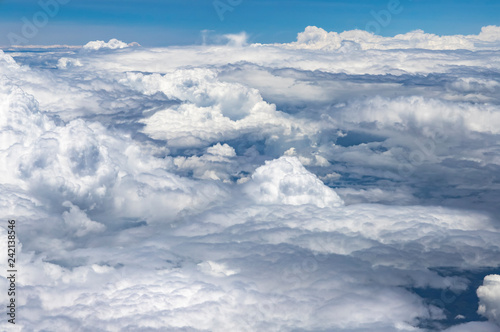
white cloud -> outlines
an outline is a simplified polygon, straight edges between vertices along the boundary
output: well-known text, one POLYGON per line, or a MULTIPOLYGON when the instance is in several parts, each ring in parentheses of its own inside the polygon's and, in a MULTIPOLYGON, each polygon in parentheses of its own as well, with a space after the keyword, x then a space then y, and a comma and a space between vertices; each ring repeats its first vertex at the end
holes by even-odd
POLYGON ((413 97, 387 98, 376 97, 372 99, 357 101, 347 107, 341 118, 345 121, 352 121, 356 123, 363 121, 372 122, 378 125, 406 130, 411 127, 430 129, 427 135, 435 135, 439 131, 447 135, 459 132, 481 132, 495 134, 500 133, 497 128, 500 124, 500 110, 497 105, 481 104, 474 104, 462 102, 454 102, 411 96, 413 97), (351 108, 358 108, 353 112, 351 108))
POLYGON ((63 203, 63 206, 70 208, 69 212, 67 211, 63 212, 62 217, 67 226, 71 229, 75 231, 75 235, 79 237, 87 235, 88 233, 97 232, 101 232, 105 230, 105 226, 97 222, 90 220, 87 215, 76 206, 67 201, 63 203))
POLYGON ((481 31, 478 35, 468 35, 442 36, 426 33, 422 30, 417 30, 404 34, 400 34, 393 37, 383 37, 366 31, 358 30, 346 31, 341 33, 333 32, 328 32, 323 29, 313 26, 308 26, 304 31, 298 34, 296 42, 288 44, 289 47, 306 49, 337 50, 343 51, 346 50, 355 51, 360 48, 365 50, 370 49, 411 49, 450 50, 465 49, 469 50, 484 49, 493 49, 498 50, 500 47, 500 39, 498 35, 500 27, 494 26, 483 27, 481 31))
POLYGON ((342 206, 343 202, 333 190, 325 185, 317 178, 305 169, 297 158, 291 157, 282 157, 282 158, 269 162, 257 169, 252 176, 252 181, 246 184, 246 191, 258 202, 268 204, 277 204, 281 203, 295 205, 308 204, 312 204, 321 208, 326 207, 335 207, 342 206))
POLYGON ((75 66, 76 67, 80 67, 82 66, 81 62, 77 59, 63 58, 65 57, 58 59, 57 67, 60 69, 65 69, 69 67, 75 66))
POLYGON ((478 313, 488 318, 490 321, 495 322, 500 325, 500 275, 489 275, 484 278, 483 285, 479 287, 477 291, 477 295, 480 299, 478 313))
POLYGON ((228 157, 235 157, 236 155, 234 148, 226 144, 220 145, 222 144, 218 143, 217 144, 207 149, 207 153, 211 154, 215 156, 228 157))
POLYGON ((106 42, 100 40, 94 41, 89 42, 83 46, 83 49, 93 50, 108 49, 120 49, 129 47, 130 45, 119 40, 113 38, 106 42))
MULTIPOLYGON (((0 191, 0 215, 18 220, 18 258, 23 280, 19 284, 19 328, 32 331, 62 330, 146 331, 150 330, 271 331, 296 330, 380 331, 471 330, 498 331, 497 275, 489 275, 477 291, 479 303, 469 303, 459 311, 453 303, 473 298, 471 271, 500 267, 498 217, 500 152, 498 148, 500 91, 497 27, 486 27, 476 36, 436 36, 417 31, 393 37, 382 37, 359 31, 336 33, 309 26, 293 44, 246 45, 246 35, 232 36, 232 45, 194 46, 149 49, 129 47, 120 41, 90 42, 85 49, 104 49, 100 53, 69 49, 62 51, 0 53, 0 191), (490 322, 469 322, 477 308, 490 322), (125 47, 119 52, 103 51, 125 47)), ((1 273, 0 284, 6 285, 5 275, 1 273)))
POLYGON ((240 47, 245 46, 247 43, 248 35, 244 32, 242 32, 238 34, 225 34, 224 37, 225 38, 228 40, 228 44, 229 46, 240 47))
POLYGON ((240 84, 228 83, 217 80, 215 71, 197 69, 193 70, 180 70, 162 76, 158 75, 128 74, 125 83, 147 94, 163 93, 170 98, 175 98, 185 102, 154 113, 151 117, 141 120, 147 126, 142 130, 153 138, 166 140, 168 145, 176 147, 199 146, 210 144, 225 139, 231 139, 246 133, 261 136, 273 137, 306 134, 314 132, 318 126, 308 121, 293 121, 285 114, 276 110, 275 106, 264 101, 256 89, 248 89, 240 84))
POLYGON ((498 332, 499 330, 498 326, 487 322, 470 322, 472 323, 461 324, 445 330, 447 332, 467 332, 472 331, 493 332, 498 332))

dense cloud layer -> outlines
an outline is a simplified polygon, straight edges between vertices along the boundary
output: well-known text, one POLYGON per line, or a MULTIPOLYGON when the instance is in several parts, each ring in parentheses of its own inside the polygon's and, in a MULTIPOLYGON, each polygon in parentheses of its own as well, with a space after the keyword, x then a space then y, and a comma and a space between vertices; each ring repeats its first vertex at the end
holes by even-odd
MULTIPOLYGON (((500 331, 498 281, 500 262, 499 178, 500 74, 498 27, 485 27, 477 36, 434 36, 418 31, 389 38, 358 31, 336 33, 309 26, 293 44, 246 45, 245 34, 226 36, 230 44, 146 49, 116 40, 90 42, 79 50, 0 53, 0 160, 0 216, 18 220, 18 330, 29 331, 465 331, 500 331)), ((1 274, 1 288, 7 287, 6 275, 1 274)), ((5 225, 1 226, 0 237, 7 238, 5 225)))

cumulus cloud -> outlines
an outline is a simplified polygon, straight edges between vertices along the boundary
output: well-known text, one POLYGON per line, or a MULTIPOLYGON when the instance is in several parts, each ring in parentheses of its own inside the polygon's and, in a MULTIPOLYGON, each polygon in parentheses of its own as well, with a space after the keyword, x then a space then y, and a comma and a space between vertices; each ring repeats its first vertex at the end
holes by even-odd
POLYGON ((500 325, 500 275, 487 275, 484 279, 483 285, 478 288, 477 293, 480 300, 479 306, 478 313, 486 317, 490 320, 500 325))
POLYGON ((374 49, 410 49, 414 48, 436 50, 452 50, 465 49, 469 50, 488 49, 498 50, 500 47, 500 39, 499 35, 500 27, 496 26, 489 26, 483 27, 478 35, 470 35, 440 36, 433 34, 426 33, 422 30, 417 30, 404 34, 400 34, 393 37, 383 37, 366 31, 360 30, 345 31, 341 33, 333 32, 328 32, 321 28, 313 26, 308 26, 304 31, 298 34, 296 42, 288 44, 288 47, 305 49, 328 50, 339 50, 374 49))
MULTIPOLYGON (((18 220, 19 326, 23 330, 142 331, 441 331, 498 330, 498 268, 500 264, 500 238, 498 214, 500 155, 498 147, 499 126, 498 27, 491 26, 472 36, 437 36, 418 31, 391 37, 379 37, 363 31, 330 32, 311 26, 299 34, 296 42, 285 44, 248 44, 246 35, 227 36, 230 45, 136 48, 116 40, 91 42, 79 49, 0 52, 0 179, 0 215, 18 220)), ((0 272, 0 284, 6 286, 5 270, 0 272)))
POLYGON ((277 136, 287 136, 300 134, 305 135, 316 130, 317 125, 306 120, 298 121, 293 121, 285 114, 276 110, 275 105, 265 102, 257 90, 248 88, 239 84, 222 82, 217 79, 215 70, 195 69, 193 70, 178 70, 171 74, 159 75, 128 74, 125 83, 147 94, 163 93, 170 98, 179 100, 184 102, 155 113, 150 117, 140 121, 146 125, 143 130, 147 134, 153 138, 166 140, 168 145, 176 147, 201 146, 217 142, 223 139, 234 138, 244 133, 270 137, 277 136))
POLYGON ((73 231, 74 231, 76 236, 80 237, 92 232, 100 232, 105 230, 105 226, 97 222, 90 220, 87 215, 71 202, 67 201, 63 203, 63 206, 70 208, 69 212, 67 211, 63 212, 62 217, 66 225, 73 231))
POLYGON ((207 153, 208 153, 214 156, 229 157, 235 157, 236 155, 234 148, 233 148, 227 144, 220 145, 222 144, 218 143, 216 145, 212 146, 207 149, 207 153))
POLYGON ((112 38, 114 39, 111 39, 107 42, 99 40, 95 41, 91 41, 84 45, 82 49, 90 50, 111 49, 121 49, 136 45, 136 43, 128 44, 119 40, 112 38))
POLYGON ((57 63, 57 67, 60 69, 65 69, 73 66, 80 67, 82 66, 81 62, 77 59, 63 58, 65 57, 61 58, 60 58, 57 63))
POLYGON ((277 204, 279 203, 295 205, 312 204, 320 208, 328 206, 335 207, 343 205, 342 201, 334 191, 326 186, 317 178, 306 170, 297 158, 291 157, 283 157, 268 163, 257 169, 252 176, 252 181, 247 184, 247 190, 252 197, 257 201, 261 203, 277 204))

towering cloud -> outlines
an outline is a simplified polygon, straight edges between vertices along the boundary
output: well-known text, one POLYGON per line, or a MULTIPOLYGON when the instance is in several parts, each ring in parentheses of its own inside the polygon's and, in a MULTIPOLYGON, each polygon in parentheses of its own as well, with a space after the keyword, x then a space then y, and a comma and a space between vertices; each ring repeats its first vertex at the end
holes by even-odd
POLYGON ((480 304, 478 312, 482 315, 486 316, 490 320, 500 325, 500 275, 489 275, 484 278, 484 282, 482 286, 478 288, 477 293, 480 300, 480 304))

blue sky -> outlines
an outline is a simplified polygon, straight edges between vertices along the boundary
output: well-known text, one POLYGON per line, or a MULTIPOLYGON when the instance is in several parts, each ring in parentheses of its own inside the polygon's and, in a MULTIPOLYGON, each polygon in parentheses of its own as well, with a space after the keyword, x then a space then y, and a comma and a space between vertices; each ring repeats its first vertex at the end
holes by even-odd
MULTIPOLYGON (((149 0, 71 0, 65 4, 61 4, 58 13, 49 19, 33 37, 28 38, 30 44, 51 44, 62 43, 79 45, 90 40, 116 38, 129 42, 136 41, 146 46, 177 45, 201 43, 201 30, 209 30, 214 34, 236 33, 246 30, 252 42, 286 42, 294 40, 297 33, 309 25, 314 25, 330 31, 338 31, 373 28, 376 19, 373 13, 379 13, 386 10, 392 0, 364 0, 342 1, 315 0, 311 1, 253 0, 172 0, 165 1, 149 0), (219 5, 219 13, 216 8, 215 3, 219 5)), ((500 25, 500 2, 493 0, 459 1, 399 0, 399 13, 391 15, 390 20, 375 24, 379 34, 388 36, 417 29, 436 34, 476 34, 484 25, 500 25)), ((0 27, 3 32, 0 37, 0 45, 10 45, 8 34, 22 35, 23 17, 32 23, 34 15, 41 10, 38 1, 16 0, 0 1, 0 27)), ((52 0, 40 0, 46 2, 52 0)))

